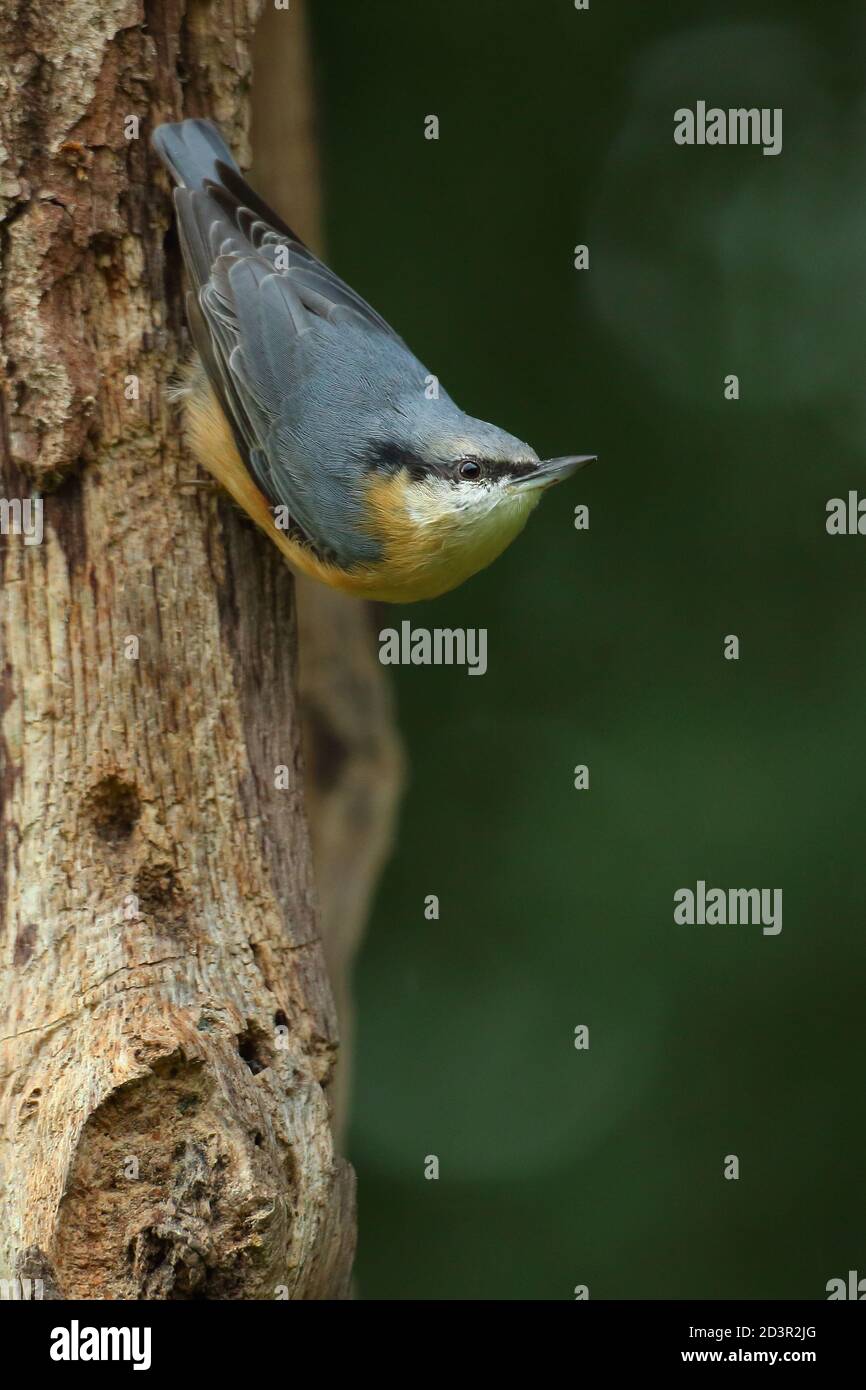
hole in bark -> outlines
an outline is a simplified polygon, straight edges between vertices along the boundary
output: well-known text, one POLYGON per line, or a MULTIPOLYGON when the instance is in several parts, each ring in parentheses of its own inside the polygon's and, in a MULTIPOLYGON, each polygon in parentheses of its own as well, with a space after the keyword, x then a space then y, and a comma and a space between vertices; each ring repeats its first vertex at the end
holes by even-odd
POLYGON ((167 863, 155 863, 142 866, 134 881, 133 889, 141 912, 166 932, 175 936, 185 934, 189 929, 186 901, 176 878, 173 866, 167 863))
POLYGON ((143 865, 135 880, 134 888, 141 907, 148 912, 152 912, 171 903, 175 893, 174 869, 168 864, 143 865))
POLYGON ((169 1242, 155 1234, 152 1230, 147 1229, 141 1232, 136 1243, 139 1248, 135 1251, 142 1274, 146 1276, 156 1270, 165 1260, 171 1248, 169 1242))
POLYGON ((264 1070, 271 1064, 266 1048, 266 1039, 262 1030, 252 1023, 248 1022, 247 1028, 244 1033, 238 1035, 237 1041, 238 1053, 254 1075, 264 1070))
POLYGON ((259 1045, 251 1033, 242 1033, 238 1039, 238 1051, 255 1077, 257 1072, 264 1072, 264 1064, 259 1055, 259 1045))
POLYGON ((257 1131, 254 1135, 254 1145, 257 1147, 261 1147, 263 1143, 263 1137, 261 1133, 257 1131))
POLYGON ((16 938, 13 956, 13 965, 22 966, 28 962, 33 953, 37 935, 37 926, 32 922, 22 927, 16 938))
POLYGON ((274 1014, 274 1022, 275 1026, 281 1026, 288 1027, 288 1020, 284 1011, 280 1009, 274 1014))
POLYGON ((238 1051, 241 1058, 251 1065, 257 1060, 256 1055, 256 1049, 254 1041, 246 1035, 242 1035, 238 1040, 238 1051))
POLYGON ((90 795, 90 810, 94 828, 98 836, 107 843, 118 844, 129 838, 139 818, 141 810, 140 802, 135 788, 115 775, 108 775, 97 784, 90 795))

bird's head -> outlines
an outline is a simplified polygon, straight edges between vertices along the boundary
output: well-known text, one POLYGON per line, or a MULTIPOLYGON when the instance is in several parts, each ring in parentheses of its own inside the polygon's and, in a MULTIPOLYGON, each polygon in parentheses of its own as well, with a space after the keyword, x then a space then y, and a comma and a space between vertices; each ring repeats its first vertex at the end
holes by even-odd
POLYGON ((403 563, 429 563, 447 574, 447 589, 491 563, 515 539, 544 492, 596 457, 582 454, 542 461, 530 446, 495 426, 455 411, 402 434, 371 440, 363 461, 376 480, 369 495, 375 501, 377 534, 388 539, 389 553, 403 563))
POLYGON ((471 526, 497 513, 503 526, 513 522, 514 535, 545 491, 595 459, 596 455, 572 455, 544 460, 527 444, 494 425, 456 412, 456 418, 437 423, 437 428, 415 429, 401 442, 394 438, 375 441, 367 452, 367 462, 378 471, 404 475, 406 501, 429 523, 438 519, 471 526))

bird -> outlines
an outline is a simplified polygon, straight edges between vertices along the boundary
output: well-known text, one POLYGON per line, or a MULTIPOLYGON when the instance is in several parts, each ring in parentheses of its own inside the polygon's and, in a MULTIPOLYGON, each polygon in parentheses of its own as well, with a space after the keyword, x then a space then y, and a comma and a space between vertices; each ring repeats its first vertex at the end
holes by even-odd
POLYGON ((523 528, 543 493, 597 456, 571 455, 542 461, 530 446, 497 426, 465 414, 390 325, 310 250, 246 182, 218 127, 207 119, 189 119, 157 126, 151 143, 171 176, 181 251, 189 284, 184 303, 195 354, 175 391, 182 403, 184 435, 193 455, 280 550, 292 569, 356 597, 391 603, 430 600, 458 586, 494 561, 523 528))

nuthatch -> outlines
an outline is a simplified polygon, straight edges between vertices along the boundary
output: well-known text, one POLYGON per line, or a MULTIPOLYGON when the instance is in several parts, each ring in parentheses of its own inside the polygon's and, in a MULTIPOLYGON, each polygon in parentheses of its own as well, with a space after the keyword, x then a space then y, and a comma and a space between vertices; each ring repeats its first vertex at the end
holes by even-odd
POLYGON ((398 602, 431 598, 448 591, 491 563, 519 533, 544 490, 595 457, 571 456, 541 462, 533 449, 508 433, 462 412, 385 321, 353 290, 317 259, 246 183, 215 125, 202 119, 158 126, 153 144, 178 186, 174 193, 182 250, 191 286, 185 302, 198 359, 183 389, 186 434, 195 456, 282 551, 293 568, 359 597, 398 602))

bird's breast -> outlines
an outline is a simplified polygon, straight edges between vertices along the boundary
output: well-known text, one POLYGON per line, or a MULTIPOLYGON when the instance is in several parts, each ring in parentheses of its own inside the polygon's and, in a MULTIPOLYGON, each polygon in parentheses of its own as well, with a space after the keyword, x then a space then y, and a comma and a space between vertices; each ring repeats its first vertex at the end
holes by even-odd
POLYGON ((392 601, 410 601, 435 597, 459 585, 494 561, 519 533, 539 498, 478 488, 472 505, 461 504, 455 487, 442 478, 418 483, 402 472, 388 478, 373 478, 367 488, 367 505, 371 529, 383 548, 383 560, 376 566, 380 579, 386 577, 393 592, 392 601))

